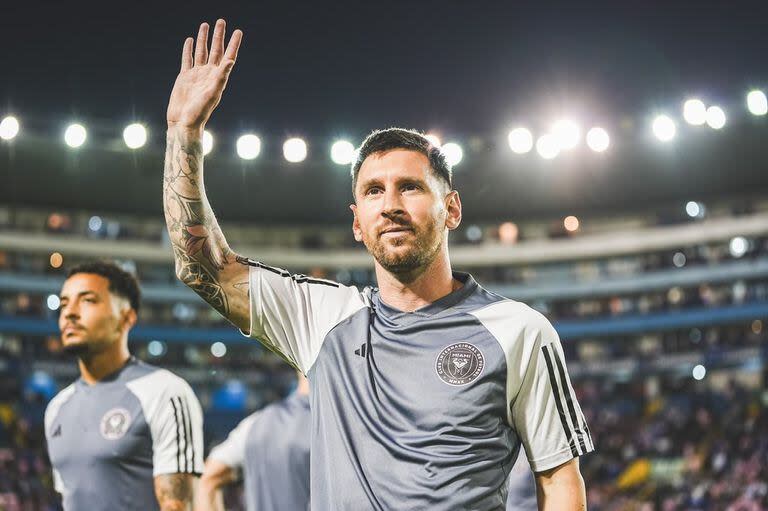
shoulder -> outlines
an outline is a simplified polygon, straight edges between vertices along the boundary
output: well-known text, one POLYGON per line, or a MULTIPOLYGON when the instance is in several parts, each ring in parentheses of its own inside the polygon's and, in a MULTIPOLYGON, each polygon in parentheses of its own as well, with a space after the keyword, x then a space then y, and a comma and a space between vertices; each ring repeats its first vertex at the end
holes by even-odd
POLYGON ((476 317, 484 324, 489 323, 495 324, 500 324, 506 327, 514 326, 524 328, 528 330, 540 330, 542 331, 552 329, 552 325, 545 316, 525 303, 501 297, 498 300, 469 312, 472 315, 476 317))
POLYGON ((140 362, 133 376, 126 384, 130 391, 142 400, 150 398, 160 398, 171 395, 184 395, 193 394, 191 387, 183 378, 168 370, 140 362))
POLYGON ((74 394, 76 390, 76 385, 74 382, 63 389, 55 396, 51 399, 46 407, 45 414, 45 419, 46 425, 55 418, 61 408, 74 394))

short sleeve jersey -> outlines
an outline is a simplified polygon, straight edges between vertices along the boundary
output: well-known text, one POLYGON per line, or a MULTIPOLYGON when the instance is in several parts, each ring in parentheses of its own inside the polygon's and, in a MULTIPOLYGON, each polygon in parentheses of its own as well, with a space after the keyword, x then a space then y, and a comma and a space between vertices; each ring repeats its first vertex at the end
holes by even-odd
POLYGON ((311 489, 313 510, 359 509, 504 510, 507 492, 507 478, 522 444, 533 471, 547 470, 595 449, 567 373, 560 341, 552 325, 540 314, 524 304, 487 292, 469 274, 453 274, 464 286, 415 312, 402 312, 382 302, 377 289, 357 289, 251 262, 250 274, 251 334, 306 373, 311 383, 312 430, 311 489))
POLYGON ((162 474, 181 473, 201 474, 203 462, 203 420, 201 407, 191 388, 183 379, 164 369, 160 369, 131 358, 119 371, 91 386, 80 379, 64 389, 48 403, 45 415, 45 431, 56 491, 62 493, 64 510, 158 510, 154 489, 154 477, 162 474))
POLYGON ((247 511, 305 511, 309 509, 310 495, 310 446, 311 426, 309 397, 295 392, 284 400, 272 404, 246 417, 229 435, 225 441, 212 449, 209 457, 242 472, 247 511))

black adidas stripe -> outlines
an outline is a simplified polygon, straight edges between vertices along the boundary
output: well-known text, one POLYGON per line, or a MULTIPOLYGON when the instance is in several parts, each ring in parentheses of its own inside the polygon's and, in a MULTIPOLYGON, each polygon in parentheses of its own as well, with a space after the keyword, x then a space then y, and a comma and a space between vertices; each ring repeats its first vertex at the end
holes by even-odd
POLYGON ((578 457, 579 455, 574 439, 573 434, 569 427, 564 409, 561 400, 559 385, 556 378, 552 361, 546 345, 540 349, 542 349, 547 367, 551 387, 554 394, 556 405, 562 426, 568 440, 568 442, 571 452, 574 457, 578 457))
POLYGON ((174 417, 176 425, 176 434, 177 456, 177 472, 181 472, 181 462, 180 457, 181 457, 180 434, 180 424, 177 406, 173 398, 172 397, 170 401, 174 411, 174 417))
POLYGON ((183 452, 184 464, 184 468, 181 472, 188 472, 189 458, 187 453, 189 445, 189 440, 187 430, 188 426, 186 413, 180 397, 175 397, 178 401, 182 419, 182 430, 184 438, 184 447, 183 452))
POLYGON ((577 416, 573 402, 573 398, 570 387, 567 383, 564 367, 558 352, 553 349, 553 356, 559 372, 561 383, 563 387, 563 391, 566 398, 566 402, 573 426, 576 431, 581 452, 583 454, 587 452, 582 433, 582 424, 578 421, 577 416))
POLYGON ((193 472, 195 469, 195 450, 193 432, 192 421, 192 417, 187 400, 183 397, 183 404, 186 411, 188 428, 188 434, 190 446, 191 454, 191 468, 187 471, 193 472))
POLYGON ((312 278, 304 275, 296 274, 292 274, 286 270, 267 265, 260 262, 249 259, 244 259, 245 263, 250 266, 266 270, 286 278, 291 278, 298 283, 304 283, 324 285, 332 287, 339 287, 339 284, 334 282, 321 279, 312 278))

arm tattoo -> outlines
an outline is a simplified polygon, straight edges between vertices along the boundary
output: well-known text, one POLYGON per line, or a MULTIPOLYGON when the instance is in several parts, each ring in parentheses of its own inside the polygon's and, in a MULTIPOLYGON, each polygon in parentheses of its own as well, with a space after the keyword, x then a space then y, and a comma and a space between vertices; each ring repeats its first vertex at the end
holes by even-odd
POLYGON ((176 272, 179 278, 222 314, 228 316, 230 312, 230 307, 219 277, 226 263, 234 261, 235 255, 228 246, 205 195, 202 174, 202 146, 199 140, 189 140, 181 132, 168 132, 163 191, 165 217, 176 263, 176 272))
POLYGON ((155 477, 154 482, 155 492, 161 511, 188 511, 191 507, 193 496, 193 476, 190 474, 166 474, 155 477))

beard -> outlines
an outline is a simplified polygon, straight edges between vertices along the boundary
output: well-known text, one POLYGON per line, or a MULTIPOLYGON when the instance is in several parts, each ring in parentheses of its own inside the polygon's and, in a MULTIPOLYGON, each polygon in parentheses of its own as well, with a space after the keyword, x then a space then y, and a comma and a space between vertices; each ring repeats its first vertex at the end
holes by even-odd
POLYGON ((364 238, 365 246, 377 262, 388 272, 399 277, 399 280, 404 281, 412 280, 423 272, 436 257, 442 246, 443 238, 437 227, 437 221, 433 218, 429 224, 422 227, 411 225, 406 226, 413 230, 412 235, 404 237, 402 239, 386 240, 377 234, 373 240, 364 238), (406 250, 396 250, 406 245, 412 245, 406 250))
POLYGON ((62 351, 68 355, 73 356, 78 358, 82 358, 90 354, 92 349, 88 342, 79 342, 72 344, 66 344, 62 346, 62 351))

